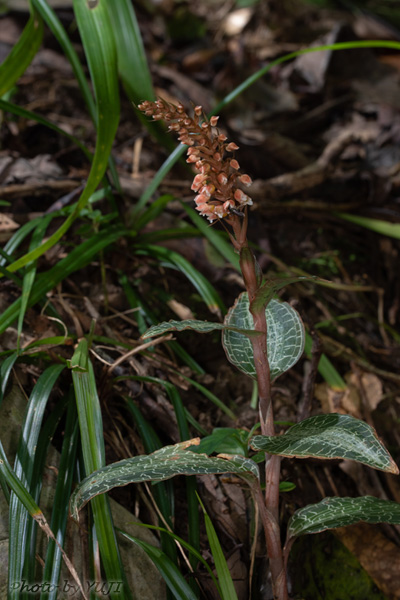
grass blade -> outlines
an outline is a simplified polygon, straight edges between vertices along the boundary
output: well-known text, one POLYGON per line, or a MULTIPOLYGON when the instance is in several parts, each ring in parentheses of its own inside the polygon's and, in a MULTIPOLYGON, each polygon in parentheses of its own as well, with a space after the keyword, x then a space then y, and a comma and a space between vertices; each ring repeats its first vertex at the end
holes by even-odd
POLYGON ((196 269, 181 255, 167 248, 153 245, 143 245, 137 247, 137 253, 152 256, 163 262, 167 266, 176 268, 184 274, 197 290, 212 313, 220 314, 226 311, 225 307, 223 303, 215 289, 203 275, 196 269))
MULTIPOLYGON (((58 471, 51 521, 50 525, 52 530, 56 532, 56 536, 57 540, 62 547, 64 543, 65 534, 68 517, 68 504, 72 486, 78 439, 78 427, 76 411, 76 405, 71 401, 69 404, 58 471)), ((54 591, 48 593, 42 592, 39 600, 56 600, 58 591, 57 585, 59 580, 61 565, 61 552, 53 540, 50 540, 48 545, 43 573, 43 581, 50 583, 49 589, 54 591)))
MULTIPOLYGON (((87 265, 98 252, 114 242, 126 232, 122 227, 111 227, 100 232, 73 250, 67 257, 63 259, 47 272, 38 275, 31 291, 28 303, 28 306, 32 306, 41 300, 47 292, 54 288, 59 282, 63 280, 75 271, 87 265)), ((19 298, 4 311, 0 316, 0 333, 3 333, 5 329, 17 320, 21 307, 21 298, 19 298)))
POLYGON ((364 41, 347 42, 343 42, 318 46, 307 47, 287 54, 280 57, 269 63, 264 67, 249 77, 224 98, 215 108, 210 114, 214 114, 219 111, 243 93, 247 89, 267 73, 274 67, 302 55, 314 52, 347 50, 363 48, 385 48, 389 49, 400 50, 400 42, 389 41, 385 40, 362 40, 364 41))
POLYGON ((131 213, 131 218, 134 219, 140 213, 156 191, 168 173, 181 156, 185 153, 187 146, 179 145, 173 151, 154 176, 152 180, 140 197, 137 203, 131 213))
POLYGON ((43 36, 43 22, 41 18, 34 9, 18 41, 13 47, 9 54, 0 66, 0 97, 7 93, 14 85, 25 71, 35 56, 41 44, 43 36))
MULTIPOLYGON (((130 283, 126 275, 120 272, 119 280, 131 308, 140 308, 136 315, 139 331, 142 335, 148 328, 148 326, 157 323, 159 320, 153 312, 139 296, 130 283)), ((195 373, 204 375, 205 371, 177 341, 172 340, 167 343, 170 349, 195 373)))
MULTIPOLYGON (((345 382, 333 365, 327 356, 323 354, 320 358, 318 365, 318 370, 321 375, 331 388, 338 390, 344 390, 347 386, 345 382)), ((308 357, 311 357, 312 351, 312 339, 310 335, 306 332, 305 343, 305 352, 308 357)))
MULTIPOLYGON (((85 470, 87 475, 97 470, 105 465, 105 455, 102 418, 93 369, 92 365, 88 357, 88 342, 84 339, 79 344, 69 364, 72 371, 72 376, 75 392, 85 470)), ((117 600, 132 598, 131 592, 129 591, 121 560, 115 533, 108 499, 105 494, 92 499, 91 505, 98 543, 105 573, 108 581, 116 581, 123 582, 123 589, 122 594, 111 591, 110 598, 117 600)))
MULTIPOLYGON (((96 106, 94 101, 87 81, 82 67, 77 54, 61 22, 52 8, 48 5, 47 0, 31 0, 56 38, 60 45, 65 55, 70 62, 91 118, 95 126, 97 122, 96 106)), ((118 175, 111 156, 109 162, 110 170, 112 174, 113 180, 119 192, 121 193, 118 175)))
POLYGON ((344 213, 337 213, 333 213, 340 218, 365 228, 380 234, 397 239, 400 239, 400 223, 394 223, 382 220, 344 213))
POLYGON ((193 379, 186 376, 180 372, 176 371, 177 374, 192 385, 197 389, 208 399, 223 412, 230 418, 235 422, 237 418, 234 412, 228 407, 216 396, 207 388, 199 383, 193 379))
POLYGON ((18 358, 18 353, 14 352, 3 361, 0 368, 0 405, 2 401, 6 390, 9 376, 17 358, 18 358))
MULTIPOLYGON (((28 304, 29 299, 35 279, 37 266, 37 260, 27 267, 23 280, 22 286, 21 305, 18 317, 17 334, 18 334, 17 343, 17 351, 20 352, 20 341, 25 314, 28 304)), ((41 218, 33 233, 30 246, 30 250, 36 248, 41 242, 48 226, 53 217, 47 216, 41 218)))
MULTIPOLYGON (((162 527, 152 526, 154 525, 144 524, 140 523, 139 525, 147 529, 154 530, 166 533, 168 535, 182 546, 188 550, 190 554, 192 554, 205 568, 207 570, 210 577, 213 581, 219 594, 221 594, 220 586, 212 570, 205 559, 203 557, 200 552, 183 539, 175 534, 162 527)), ((123 531, 118 530, 121 534, 125 535, 123 531)))
MULTIPOLYGON (((44 412, 49 396, 60 373, 64 369, 64 365, 53 365, 45 370, 38 380, 34 388, 29 401, 28 408, 23 425, 14 469, 15 475, 30 495, 34 468, 34 460, 44 412)), ((31 534, 33 530, 29 525, 30 521, 29 514, 24 505, 16 495, 12 494, 10 500, 9 527, 10 532, 9 539, 9 563, 8 570, 10 582, 21 581, 23 570, 30 564, 23 560, 29 550, 31 534)))
MULTIPOLYGON (((119 33, 115 37, 118 60, 118 71, 128 97, 135 106, 144 100, 154 100, 154 94, 152 80, 139 27, 131 0, 115 0, 109 6, 109 17, 113 30, 119 33)), ((145 117, 140 111, 136 110, 136 115, 149 131, 159 142, 170 150, 174 148, 175 142, 165 131, 163 126, 145 117)))
POLYGON ((121 531, 122 535, 142 548, 153 562, 161 574, 169 589, 177 600, 197 600, 197 597, 192 590, 179 570, 163 551, 127 533, 121 531))
POLYGON ((220 544, 217 534, 210 518, 207 513, 203 504, 199 497, 199 501, 204 514, 207 537, 209 541, 211 551, 213 556, 218 577, 219 584, 221 589, 221 594, 222 600, 238 600, 236 592, 229 569, 220 544))
MULTIPOLYGON (((38 217, 27 222, 18 229, 14 234, 8 241, 4 247, 4 252, 5 250, 10 257, 13 253, 19 246, 29 234, 38 224, 41 218, 42 217, 38 217)), ((7 259, 5 255, 0 260, 0 264, 3 265, 7 263, 7 259)))
POLYGON ((126 0, 115 0, 109 7, 108 12, 112 28, 119 34, 115 36, 115 40, 118 57, 118 70, 128 96, 130 100, 136 104, 144 100, 154 100, 154 94, 151 75, 148 66, 141 35, 132 3, 126 0))
POLYGON ((63 130, 51 121, 36 113, 25 109, 5 100, 0 98, 0 110, 6 111, 26 119, 34 120, 34 121, 45 126, 70 140, 74 144, 78 146, 91 161, 92 155, 83 143, 79 139, 63 130))
POLYGON ((31 0, 34 7, 41 16, 59 43, 64 53, 71 65, 93 122, 96 122, 96 107, 87 81, 79 59, 77 54, 61 22, 54 11, 49 5, 46 0, 31 0))
POLYGON ((57 243, 66 232, 78 216, 101 181, 106 170, 107 164, 119 119, 119 100, 116 61, 116 54, 113 35, 109 22, 107 10, 104 2, 99 2, 90 8, 85 0, 74 0, 74 6, 76 18, 84 47, 95 92, 97 112, 96 116, 97 132, 96 147, 92 165, 87 184, 74 210, 55 233, 39 247, 29 252, 6 268, 11 272, 15 271, 36 259, 57 243))

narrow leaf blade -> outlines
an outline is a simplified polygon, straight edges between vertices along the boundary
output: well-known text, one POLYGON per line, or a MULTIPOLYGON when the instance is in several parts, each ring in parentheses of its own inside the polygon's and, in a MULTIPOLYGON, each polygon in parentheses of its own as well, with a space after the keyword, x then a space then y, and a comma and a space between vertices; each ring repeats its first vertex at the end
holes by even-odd
POLYGON ((186 581, 184 577, 176 566, 163 551, 125 532, 121 532, 122 535, 142 548, 153 562, 159 571, 168 587, 171 591, 177 600, 197 600, 197 597, 186 581))
POLYGON ((171 266, 181 271, 197 290, 212 313, 218 314, 225 310, 224 305, 219 295, 207 278, 203 275, 185 258, 180 254, 169 249, 161 246, 147 244, 137 246, 137 254, 141 253, 152 256, 161 261, 165 261, 165 266, 171 266))
POLYGON ((204 514, 207 537, 209 541, 211 550, 214 560, 220 586, 222 600, 237 600, 237 595, 228 566, 219 541, 216 531, 210 518, 204 507, 203 502, 201 504, 204 514))
POLYGON ((91 169, 86 186, 79 199, 75 209, 56 231, 42 244, 21 257, 6 268, 10 271, 14 272, 36 259, 50 249, 59 241, 79 215, 100 183, 105 173, 119 119, 119 95, 117 73, 117 58, 115 49, 113 33, 109 23, 107 10, 104 2, 100 2, 94 7, 90 7, 87 3, 80 0, 74 0, 74 10, 90 71, 96 98, 97 113, 96 117, 97 131, 96 147, 91 169))
MULTIPOLYGON (((70 362, 75 393, 82 447, 82 451, 86 472, 91 473, 105 464, 105 454, 102 417, 93 368, 88 356, 88 342, 84 338, 79 344, 70 362)), ((119 581, 123 582, 122 598, 131 600, 132 596, 128 588, 115 535, 111 511, 107 497, 101 496, 93 499, 91 506, 98 543, 106 577, 111 581, 119 581)), ((112 600, 117 599, 117 592, 113 590, 109 592, 112 600)), ((118 591, 118 599, 121 597, 118 591)))
POLYGON ((397 239, 400 239, 400 224, 377 219, 370 218, 358 215, 355 215, 347 213, 335 213, 335 215, 343 219, 360 226, 380 234, 397 239))
POLYGON ((32 61, 38 50, 42 41, 43 35, 43 21, 34 9, 18 41, 14 46, 9 54, 0 66, 0 97, 7 93, 14 85, 32 61))
POLYGON ((310 457, 324 459, 348 459, 363 463, 373 468, 396 474, 399 472, 397 467, 392 458, 378 438, 374 429, 367 424, 349 415, 334 413, 330 414, 313 416, 293 426, 283 436, 255 436, 251 441, 251 447, 256 450, 263 450, 271 454, 276 454, 289 457, 306 458, 310 457))

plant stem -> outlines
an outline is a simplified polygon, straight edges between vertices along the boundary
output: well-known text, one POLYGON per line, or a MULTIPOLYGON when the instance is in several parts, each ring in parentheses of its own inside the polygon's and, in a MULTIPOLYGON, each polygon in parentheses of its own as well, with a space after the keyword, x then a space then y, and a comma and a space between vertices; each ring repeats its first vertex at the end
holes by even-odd
MULTIPOLYGON (((264 304, 255 303, 256 296, 262 282, 261 274, 253 254, 247 245, 247 214, 242 222, 237 219, 232 218, 230 223, 235 235, 235 246, 240 254, 240 265, 250 304, 250 311, 253 317, 254 329, 264 334, 251 339, 258 385, 259 399, 259 409, 262 435, 275 436, 271 395, 271 381, 267 347, 267 325, 264 304)), ((279 499, 280 457, 266 454, 265 477, 266 481, 265 502, 261 495, 257 498, 263 522, 270 566, 274 597, 278 600, 288 600, 286 576, 280 537, 279 520, 279 499)))
MULTIPOLYGON (((261 515, 266 509, 271 516, 270 524, 265 526, 267 548, 270 566, 274 598, 281 600, 287 600, 288 596, 285 569, 280 538, 279 521, 279 494, 280 464, 281 460, 279 456, 271 456, 266 453, 265 480, 265 505, 262 501, 261 515), (269 531, 268 537, 266 527, 269 531)), ((253 314, 254 329, 262 331, 266 334, 252 339, 253 350, 259 390, 259 406, 262 435, 275 435, 271 397, 271 390, 270 373, 266 345, 267 328, 265 314, 264 308, 262 314, 253 314)))

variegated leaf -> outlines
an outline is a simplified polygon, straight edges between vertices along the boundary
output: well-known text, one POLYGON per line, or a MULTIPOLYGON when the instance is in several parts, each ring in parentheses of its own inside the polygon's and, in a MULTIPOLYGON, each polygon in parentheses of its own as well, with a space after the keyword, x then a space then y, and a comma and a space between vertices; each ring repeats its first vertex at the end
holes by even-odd
POLYGON ((245 336, 255 336, 260 334, 253 329, 243 329, 233 326, 228 326, 222 323, 197 320, 192 319, 182 320, 183 321, 172 320, 155 325, 151 327, 142 335, 142 339, 145 339, 161 335, 169 331, 177 331, 192 330, 201 333, 208 333, 217 330, 224 330, 229 329, 245 336))
POLYGON ((289 457, 306 458, 310 457, 325 459, 348 459, 363 463, 373 468, 393 473, 398 473, 398 469, 391 456, 378 438, 374 429, 367 424, 349 415, 332 413, 330 414, 313 416, 291 427, 283 436, 268 436, 258 435, 251 439, 251 447, 256 450, 263 450, 270 454, 276 454, 289 457))
POLYGON ((188 447, 199 444, 199 438, 161 448, 149 455, 142 455, 123 460, 97 470, 79 484, 72 495, 70 504, 72 516, 78 519, 78 514, 82 507, 92 498, 109 490, 135 482, 154 481, 162 481, 178 475, 192 475, 234 473, 253 481, 260 476, 257 465, 251 460, 242 456, 210 457, 204 454, 199 454, 189 451, 188 447))
POLYGON ((392 501, 383 500, 370 496, 353 498, 345 497, 344 498, 336 497, 326 498, 317 504, 309 505, 296 511, 291 518, 288 525, 287 536, 287 542, 301 535, 318 533, 330 529, 346 526, 360 522, 400 524, 400 504, 392 501))
MULTIPOLYGON (((271 299, 266 309, 268 357, 272 379, 289 370, 299 359, 303 353, 305 336, 303 323, 296 310, 286 303, 271 299)), ((235 331, 223 330, 223 344, 227 357, 235 366, 248 375, 256 379, 256 373, 251 342, 248 338, 235 331)), ((229 311, 224 321, 225 325, 234 326, 240 329, 252 329, 253 321, 249 308, 248 294, 244 292, 239 296, 234 305, 229 311)))

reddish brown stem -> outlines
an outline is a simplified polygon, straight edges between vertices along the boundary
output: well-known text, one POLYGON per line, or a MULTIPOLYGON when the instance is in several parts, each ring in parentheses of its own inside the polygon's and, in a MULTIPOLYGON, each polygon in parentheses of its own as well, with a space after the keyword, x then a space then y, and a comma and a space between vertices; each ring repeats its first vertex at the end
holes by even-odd
MULTIPOLYGON (((254 310, 253 303, 261 283, 258 277, 255 259, 243 237, 243 227, 239 230, 233 230, 237 241, 240 234, 240 264, 250 303, 250 311, 253 317, 254 329, 264 334, 251 339, 258 385, 260 421, 262 434, 270 436, 275 435, 271 397, 271 380, 267 346, 267 325, 264 305, 254 310)), ((288 596, 286 578, 286 573, 281 545, 279 525, 279 497, 280 457, 266 455, 266 481, 265 504, 261 495, 258 499, 265 532, 274 596, 278 600, 287 600, 288 596)))
POLYGON ((260 514, 263 525, 266 542, 269 561, 274 599, 277 600, 288 600, 286 573, 280 538, 279 524, 264 502, 261 487, 254 491, 255 500, 260 509, 260 514))

